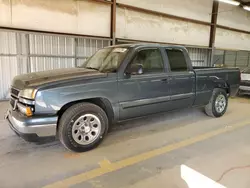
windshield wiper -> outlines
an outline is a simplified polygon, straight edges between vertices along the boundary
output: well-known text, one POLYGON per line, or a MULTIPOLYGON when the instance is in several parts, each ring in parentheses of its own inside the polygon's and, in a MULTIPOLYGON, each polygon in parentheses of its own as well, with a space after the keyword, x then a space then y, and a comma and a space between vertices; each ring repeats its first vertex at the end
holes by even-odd
POLYGON ((90 67, 85 67, 86 69, 90 69, 99 71, 99 69, 98 68, 90 67))
POLYGON ((116 71, 116 69, 112 68, 110 69, 104 69, 103 72, 108 73, 115 73, 116 71))

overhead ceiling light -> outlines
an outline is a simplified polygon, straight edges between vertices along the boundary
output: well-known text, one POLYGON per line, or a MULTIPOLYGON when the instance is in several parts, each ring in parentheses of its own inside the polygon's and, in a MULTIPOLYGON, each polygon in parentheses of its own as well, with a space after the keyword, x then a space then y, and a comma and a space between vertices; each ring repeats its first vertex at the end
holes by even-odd
POLYGON ((240 4, 240 2, 232 0, 218 0, 221 2, 227 3, 232 5, 239 6, 240 4))
POLYGON ((243 6, 244 9, 248 11, 250 11, 250 6, 243 6))

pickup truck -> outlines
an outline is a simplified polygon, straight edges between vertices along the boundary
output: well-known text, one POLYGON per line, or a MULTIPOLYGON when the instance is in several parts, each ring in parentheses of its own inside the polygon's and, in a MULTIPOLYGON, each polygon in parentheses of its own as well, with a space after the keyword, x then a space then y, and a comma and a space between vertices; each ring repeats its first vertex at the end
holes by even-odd
POLYGON ((192 107, 199 107, 204 106, 206 114, 213 117, 220 117, 226 112, 228 104, 228 97, 236 95, 239 87, 240 79, 240 69, 233 68, 193 67, 186 48, 179 46, 171 46, 155 44, 127 44, 107 47, 99 50, 82 65, 75 68, 60 69, 41 72, 36 72, 17 76, 13 79, 10 91, 11 96, 10 107, 5 116, 11 128, 21 137, 28 141, 37 141, 52 136, 58 138, 67 149, 77 152, 82 152, 93 149, 99 145, 107 133, 110 126, 118 122, 157 113, 192 107))
POLYGON ((241 72, 241 80, 239 88, 239 90, 238 94, 241 95, 250 95, 250 67, 249 67, 245 69, 241 72))

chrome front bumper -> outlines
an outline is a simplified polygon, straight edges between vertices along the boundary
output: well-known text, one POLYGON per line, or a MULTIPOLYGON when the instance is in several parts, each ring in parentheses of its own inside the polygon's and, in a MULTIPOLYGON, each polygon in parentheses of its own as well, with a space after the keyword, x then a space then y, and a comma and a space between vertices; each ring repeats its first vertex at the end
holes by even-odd
POLYGON ((23 115, 16 111, 10 110, 9 109, 6 113, 5 118, 9 123, 11 129, 18 135, 28 141, 39 141, 40 138, 56 136, 57 122, 58 118, 57 116, 37 117, 27 117, 23 115))
POLYGON ((250 86, 240 86, 239 89, 242 90, 246 91, 250 91, 250 86))

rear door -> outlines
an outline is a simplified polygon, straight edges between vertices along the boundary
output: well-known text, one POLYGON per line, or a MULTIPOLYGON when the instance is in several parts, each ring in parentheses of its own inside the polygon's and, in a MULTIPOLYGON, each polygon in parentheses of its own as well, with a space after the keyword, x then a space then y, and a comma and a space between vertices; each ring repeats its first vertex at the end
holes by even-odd
POLYGON ((187 107, 192 106, 193 103, 195 98, 195 74, 191 67, 186 63, 191 60, 186 58, 188 58, 186 51, 185 53, 182 48, 166 48, 165 51, 167 56, 169 68, 169 74, 168 72, 169 77, 171 97, 172 109, 184 108, 187 107))
POLYGON ((120 78, 118 78, 118 90, 120 111, 120 120, 151 114, 167 110, 170 107, 166 104, 170 101, 170 93, 164 61, 162 55, 162 51, 158 48, 144 48, 137 51, 136 54, 132 60, 128 65, 127 68, 133 64, 140 64, 143 68, 142 72, 132 75, 126 76, 126 69, 120 78))

